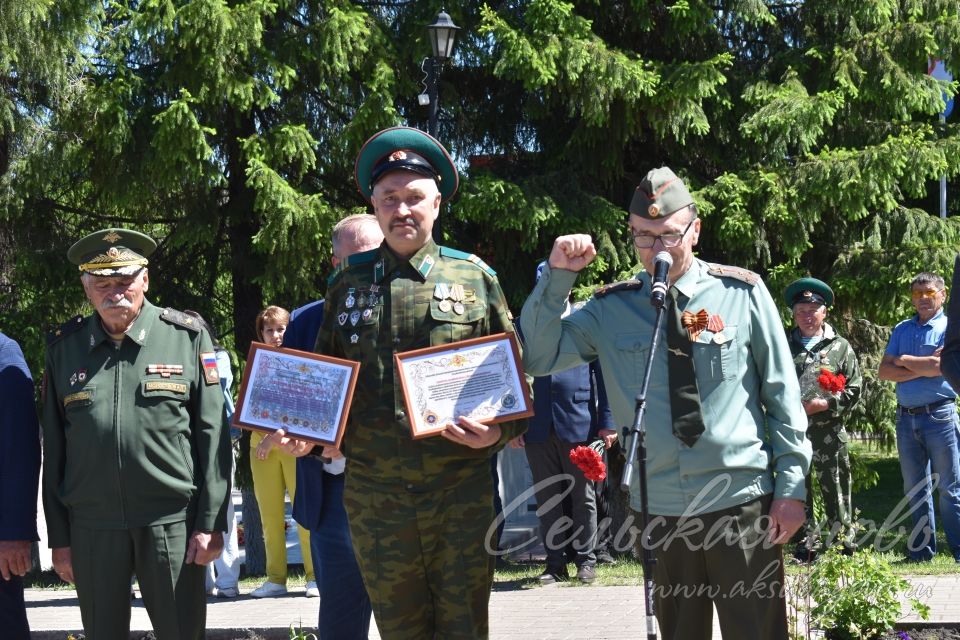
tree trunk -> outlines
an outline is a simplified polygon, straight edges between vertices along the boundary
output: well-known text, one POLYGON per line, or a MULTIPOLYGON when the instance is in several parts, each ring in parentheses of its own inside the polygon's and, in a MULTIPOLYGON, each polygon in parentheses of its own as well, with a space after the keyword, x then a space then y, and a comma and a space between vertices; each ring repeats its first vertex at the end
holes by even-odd
POLYGON ((252 489, 242 489, 242 519, 244 531, 245 569, 245 576, 260 576, 266 574, 265 562, 266 558, 263 538, 262 523, 257 502, 252 489))

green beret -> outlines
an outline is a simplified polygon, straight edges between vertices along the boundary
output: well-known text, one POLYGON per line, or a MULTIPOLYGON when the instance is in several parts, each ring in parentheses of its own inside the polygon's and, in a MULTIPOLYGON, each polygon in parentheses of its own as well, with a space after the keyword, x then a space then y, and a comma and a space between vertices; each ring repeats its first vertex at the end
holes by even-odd
POLYGON ((682 180, 668 167, 662 167, 650 171, 636 189, 629 207, 629 213, 643 218, 654 219, 666 217, 694 203, 693 199, 682 180))
POLYGON ((787 305, 791 307, 799 303, 807 303, 811 302, 823 304, 828 307, 832 306, 834 299, 834 294, 831 288, 824 282, 818 279, 810 277, 806 277, 797 280, 788 285, 784 293, 784 300, 787 305))
POLYGON ((147 235, 131 230, 119 228, 110 228, 101 230, 88 235, 71 246, 67 253, 68 260, 77 265, 80 271, 99 276, 129 276, 137 273, 148 264, 147 258, 156 250, 156 242, 147 235))
POLYGON ((406 127, 394 127, 380 131, 367 140, 358 154, 355 165, 355 180, 361 193, 369 200, 376 182, 389 173, 396 170, 402 170, 415 172, 435 180, 444 202, 450 199, 458 189, 459 177, 452 159, 441 143, 431 136, 418 129, 406 127))

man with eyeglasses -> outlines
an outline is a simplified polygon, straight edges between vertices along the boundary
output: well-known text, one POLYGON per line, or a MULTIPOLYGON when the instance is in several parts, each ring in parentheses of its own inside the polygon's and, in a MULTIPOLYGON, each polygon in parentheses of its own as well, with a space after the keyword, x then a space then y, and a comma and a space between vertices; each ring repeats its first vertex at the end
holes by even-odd
POLYGON ((960 562, 960 457, 958 451, 956 393, 941 371, 941 358, 948 322, 942 308, 946 298, 945 282, 940 275, 924 272, 917 275, 911 283, 911 299, 917 314, 897 324, 892 333, 879 368, 879 378, 896 382, 897 410, 897 443, 905 494, 909 499, 914 526, 908 540, 908 556, 912 562, 930 561, 936 553, 936 530, 932 492, 935 482, 939 493, 940 513, 950 552, 955 561, 960 562))
MULTIPOLYGON (((647 395, 646 432, 650 544, 655 552, 656 613, 664 639, 710 638, 715 604, 724 638, 787 639, 788 633, 784 599, 782 547, 804 522, 805 479, 811 455, 797 377, 776 306, 759 276, 746 270, 704 262, 693 255, 702 228, 695 204, 686 186, 667 166, 649 172, 636 190, 629 209, 629 229, 644 271, 630 280, 603 287, 578 312, 562 317, 565 302, 579 272, 597 256, 590 235, 566 235, 555 240, 544 274, 525 304, 520 318, 525 339, 524 364, 527 373, 541 377, 585 362, 600 361, 616 424, 632 425, 655 320, 655 310, 649 301, 656 254, 666 250, 672 258, 663 343, 655 356, 647 395)), ((639 478, 631 478, 631 507, 640 510, 639 478)))
POLYGON ((849 438, 845 426, 845 420, 860 398, 862 378, 857 357, 847 340, 838 334, 830 323, 826 322, 828 310, 834 303, 834 293, 827 283, 812 277, 796 279, 784 291, 784 301, 791 309, 795 325, 787 334, 801 388, 803 407, 809 422, 807 433, 813 447, 813 463, 826 517, 825 528, 821 530, 815 521, 812 506, 813 481, 811 473, 806 480, 807 493, 811 498, 807 503, 807 538, 797 548, 795 556, 802 561, 813 561, 823 548, 837 546, 846 554, 855 550, 852 522, 852 476, 847 444, 849 438), (842 389, 825 389, 820 379, 826 371, 835 376, 844 375, 842 389))

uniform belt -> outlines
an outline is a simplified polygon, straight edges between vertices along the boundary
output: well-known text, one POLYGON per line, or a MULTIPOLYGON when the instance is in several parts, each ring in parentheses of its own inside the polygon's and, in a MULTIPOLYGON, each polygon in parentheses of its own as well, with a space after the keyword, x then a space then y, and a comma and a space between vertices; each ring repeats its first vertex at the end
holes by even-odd
POLYGON ((916 407, 907 407, 899 404, 898 407, 901 411, 910 415, 928 414, 931 413, 937 409, 944 406, 955 402, 955 399, 945 399, 932 403, 916 407))

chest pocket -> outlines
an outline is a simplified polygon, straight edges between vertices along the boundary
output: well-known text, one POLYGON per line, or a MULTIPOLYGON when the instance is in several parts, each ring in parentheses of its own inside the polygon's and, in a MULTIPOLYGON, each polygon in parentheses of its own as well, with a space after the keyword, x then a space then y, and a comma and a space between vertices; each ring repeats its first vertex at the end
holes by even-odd
MULTIPOLYGON (((628 383, 639 386, 646 363, 650 340, 650 334, 637 332, 616 334, 614 341, 616 364, 615 369, 619 375, 627 376, 628 383)), ((650 386, 657 386, 658 382, 651 375, 650 386)))
POLYGON ((479 293, 468 301, 462 302, 462 313, 457 313, 458 308, 448 300, 441 301, 431 298, 429 311, 431 320, 430 339, 430 346, 442 345, 483 335, 485 330, 487 308, 486 299, 479 293))
POLYGON ((139 390, 139 396, 136 403, 142 423, 154 425, 161 430, 182 428, 181 418, 186 415, 185 406, 189 398, 189 384, 187 380, 182 378, 172 378, 151 377, 141 379, 139 390))
MULTIPOLYGON (((722 331, 717 333, 704 331, 699 335, 693 350, 698 382, 718 382, 731 379, 736 376, 740 366, 740 354, 737 325, 729 325, 724 327, 722 331)), ((701 387, 701 395, 705 391, 701 387)))
POLYGON ((96 389, 96 385, 89 385, 80 390, 64 395, 62 401, 63 408, 66 412, 82 410, 91 406, 95 397, 96 389))

